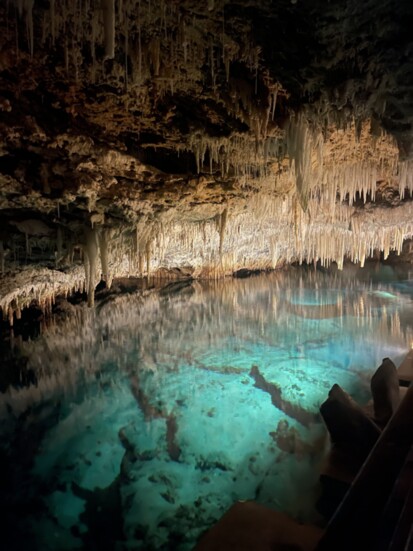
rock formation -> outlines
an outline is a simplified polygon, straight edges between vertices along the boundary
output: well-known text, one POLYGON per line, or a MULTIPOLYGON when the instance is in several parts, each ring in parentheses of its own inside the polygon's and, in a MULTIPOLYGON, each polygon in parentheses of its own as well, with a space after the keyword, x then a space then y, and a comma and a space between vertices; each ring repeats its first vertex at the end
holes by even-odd
POLYGON ((55 295, 85 289, 93 305, 93 289, 102 277, 109 286, 114 276, 174 273, 178 269, 195 276, 214 277, 244 269, 274 268, 286 262, 336 262, 340 268, 346 259, 362 264, 373 253, 401 252, 403 242, 412 236, 412 130, 411 3, 407 1, 304 2, 257 0, 210 0, 201 5, 193 0, 72 0, 10 0, 0 4, 0 267, 1 271, 0 308, 11 321, 34 299, 46 310, 55 295))

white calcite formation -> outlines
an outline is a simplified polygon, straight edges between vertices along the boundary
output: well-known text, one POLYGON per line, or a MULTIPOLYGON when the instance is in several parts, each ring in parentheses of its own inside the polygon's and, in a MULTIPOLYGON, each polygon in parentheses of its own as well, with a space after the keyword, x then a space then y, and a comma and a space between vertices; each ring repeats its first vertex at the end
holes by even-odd
POLYGON ((14 0, 0 7, 0 111, 1 161, 0 172, 0 307, 9 321, 32 301, 52 301, 58 293, 84 288, 92 307, 95 286, 103 278, 109 287, 113 278, 130 275, 165 277, 180 275, 217 278, 241 269, 271 269, 293 262, 343 266, 345 259, 361 265, 372 255, 400 253, 404 242, 412 237, 413 168, 410 151, 409 69, 400 27, 405 7, 389 12, 384 4, 362 9, 355 0, 345 7, 336 2, 308 7, 299 2, 277 7, 263 0, 254 3, 244 2, 173 3, 162 0, 97 0, 39 3, 28 0, 14 0), (44 274, 41 292, 27 281, 31 270, 44 274), (380 40, 394 45, 391 59, 380 40), (292 43, 287 38, 291 28, 298 38, 292 43))

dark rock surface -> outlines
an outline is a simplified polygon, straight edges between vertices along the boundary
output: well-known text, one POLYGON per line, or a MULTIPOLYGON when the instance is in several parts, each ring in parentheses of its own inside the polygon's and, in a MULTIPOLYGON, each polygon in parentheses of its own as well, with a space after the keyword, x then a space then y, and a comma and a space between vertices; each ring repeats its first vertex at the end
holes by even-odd
POLYGON ((397 369, 393 362, 388 358, 384 358, 381 364, 374 374, 371 380, 371 390, 373 398, 375 420, 381 427, 385 426, 397 408, 400 402, 400 396, 399 381, 397 373, 397 369))
POLYGON ((380 430, 366 415, 363 411, 339 385, 335 384, 330 391, 328 399, 320 406, 320 411, 329 432, 331 440, 334 446, 343 448, 352 449, 353 453, 361 458, 365 458, 368 454, 380 435, 380 430))

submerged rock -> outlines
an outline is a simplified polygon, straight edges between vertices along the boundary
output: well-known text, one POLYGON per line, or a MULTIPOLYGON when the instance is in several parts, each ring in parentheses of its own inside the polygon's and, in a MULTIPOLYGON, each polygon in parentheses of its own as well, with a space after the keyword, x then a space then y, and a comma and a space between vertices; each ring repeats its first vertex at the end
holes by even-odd
POLYGON ((277 445, 279 449, 289 454, 293 454, 299 461, 306 457, 310 457, 312 459, 322 453, 325 445, 324 437, 319 437, 310 443, 306 442, 301 436, 298 430, 294 427, 289 425, 288 421, 285 419, 281 419, 278 424, 276 431, 270 432, 271 437, 277 445))
POLYGON ((270 394, 272 403, 275 406, 289 416, 295 419, 303 425, 308 427, 311 424, 318 421, 318 415, 312 413, 298 405, 283 399, 281 388, 276 384, 268 382, 255 365, 251 367, 250 376, 254 379, 256 387, 270 394))
POLYGON ((164 412, 157 407, 152 405, 148 397, 143 390, 140 385, 138 377, 136 375, 130 378, 130 384, 132 393, 136 401, 143 413, 146 421, 148 421, 159 418, 165 418, 166 416, 165 412, 164 412))
POLYGON ((175 416, 172 414, 167 417, 166 421, 167 433, 166 431, 167 443, 167 447, 168 453, 172 461, 178 461, 181 453, 181 449, 176 441, 176 437, 178 429, 177 421, 175 416))

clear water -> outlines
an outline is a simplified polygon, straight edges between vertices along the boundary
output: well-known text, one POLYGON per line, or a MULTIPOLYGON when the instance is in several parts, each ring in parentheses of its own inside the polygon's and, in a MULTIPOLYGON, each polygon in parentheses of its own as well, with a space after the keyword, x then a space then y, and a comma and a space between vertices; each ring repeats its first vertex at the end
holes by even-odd
POLYGON ((10 388, 0 397, 2 498, 5 509, 7 549, 43 550, 112 549, 143 550, 192 550, 199 536, 238 499, 253 499, 303 520, 314 520, 318 486, 318 474, 326 449, 326 435, 317 410, 336 381, 360 403, 369 401, 369 378, 384 357, 390 357, 398 366, 413 341, 413 282, 409 274, 383 266, 369 270, 327 274, 305 270, 295 270, 247 279, 173 286, 165 291, 113 298, 93 311, 81 308, 71 323, 53 328, 36 342, 16 344, 15 354, 29 354, 29 366, 36 374, 38 386, 10 388), (278 388, 283 403, 273 403, 268 388, 278 388))

